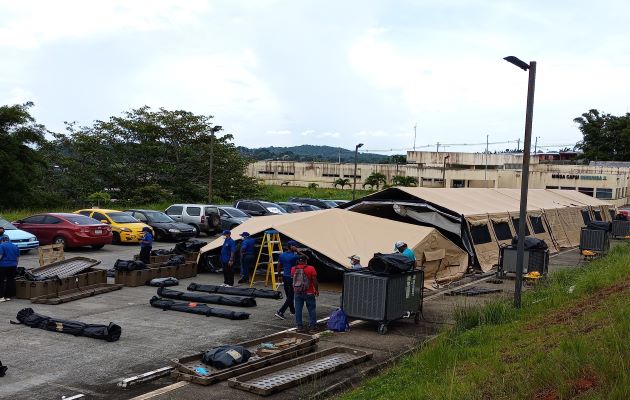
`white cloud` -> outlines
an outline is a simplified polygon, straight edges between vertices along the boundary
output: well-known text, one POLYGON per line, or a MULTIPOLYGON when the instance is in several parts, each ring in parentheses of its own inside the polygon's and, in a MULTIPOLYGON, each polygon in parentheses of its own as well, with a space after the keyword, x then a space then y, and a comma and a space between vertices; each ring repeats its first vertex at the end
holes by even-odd
POLYGON ((97 1, 67 0, 60 1, 0 1, 0 47, 35 48, 47 42, 69 39, 83 40, 88 36, 126 31, 146 31, 166 29, 171 30, 182 26, 190 27, 200 23, 198 19, 201 14, 209 10, 209 2, 201 1, 137 0, 131 1, 119 0, 97 1))
POLYGON ((307 130, 303 131, 299 134, 302 136, 308 136, 314 133, 316 133, 314 132, 316 131, 308 129, 310 130, 307 130))

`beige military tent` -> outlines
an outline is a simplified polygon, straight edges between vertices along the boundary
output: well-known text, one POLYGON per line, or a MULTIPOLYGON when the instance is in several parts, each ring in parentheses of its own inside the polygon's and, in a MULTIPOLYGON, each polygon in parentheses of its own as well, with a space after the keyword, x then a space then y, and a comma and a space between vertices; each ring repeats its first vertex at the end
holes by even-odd
MULTIPOLYGON (((476 265, 484 271, 490 270, 499 260, 499 247, 510 242, 518 229, 520 204, 520 189, 395 187, 387 189, 343 205, 342 208, 370 215, 407 222, 413 222, 436 227, 450 239, 468 250, 476 265)), ((609 219, 607 202, 573 191, 537 189, 530 189, 528 196, 526 234, 545 240, 552 254, 562 248, 579 245, 580 229, 590 220, 609 219)))
MULTIPOLYGON (((435 228, 393 221, 339 209, 328 210, 252 218, 232 230, 232 237, 237 239, 242 232, 248 232, 254 236, 270 229, 276 230, 286 237, 294 240, 331 260, 340 268, 350 268, 348 256, 357 254, 365 267, 375 253, 393 253, 395 241, 405 241, 414 252, 419 265, 425 267, 425 280, 450 280, 462 277, 468 266, 468 256, 466 252, 446 238, 435 228)), ((223 238, 218 238, 201 249, 202 254, 220 248, 223 243, 223 238)))

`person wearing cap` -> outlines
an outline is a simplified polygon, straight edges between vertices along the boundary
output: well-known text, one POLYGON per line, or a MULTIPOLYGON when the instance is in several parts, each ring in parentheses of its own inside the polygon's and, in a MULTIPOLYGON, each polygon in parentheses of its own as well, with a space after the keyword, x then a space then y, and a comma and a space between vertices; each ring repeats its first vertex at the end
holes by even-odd
POLYGON ((278 265, 278 271, 282 273, 282 279, 285 296, 285 302, 275 314, 276 317, 285 321, 286 317, 283 315, 288 308, 292 314, 295 314, 294 300, 293 281, 291 275, 291 269, 297 264, 298 254, 297 242, 290 240, 287 243, 287 250, 279 256, 278 265))
POLYGON ((237 283, 241 284, 249 282, 249 275, 251 267, 255 260, 255 239, 252 238, 248 232, 244 232, 239 235, 243 238, 240 249, 241 261, 241 279, 237 283))
POLYGON ((236 252, 237 248, 235 241, 231 237, 231 230, 224 230, 222 233, 225 239, 221 249, 220 255, 220 259, 222 266, 224 278, 224 282, 222 286, 228 286, 230 287, 234 285, 234 280, 233 265, 236 252))
POLYGON ((416 258, 414 252, 410 249, 408 247, 406 243, 402 241, 399 241, 395 243, 395 247, 397 251, 406 257, 410 260, 415 262, 416 258))
POLYGON ((140 253, 139 260, 146 264, 150 264, 150 254, 152 249, 152 245, 154 240, 151 229, 146 226, 142 228, 143 236, 140 242, 140 253))
POLYGON ((8 236, 4 235, 0 235, 0 303, 11 299, 11 297, 15 295, 15 279, 20 252, 18 246, 11 242, 8 236))
POLYGON ((356 270, 364 269, 363 268, 363 267, 360 263, 360 257, 357 255, 353 255, 349 257, 348 257, 350 261, 351 267, 351 269, 356 270))

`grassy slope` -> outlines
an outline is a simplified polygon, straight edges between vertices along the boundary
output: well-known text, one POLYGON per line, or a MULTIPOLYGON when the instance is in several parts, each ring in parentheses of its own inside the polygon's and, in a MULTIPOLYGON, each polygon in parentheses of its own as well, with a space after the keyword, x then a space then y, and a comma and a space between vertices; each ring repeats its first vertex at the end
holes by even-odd
POLYGON ((525 293, 523 310, 517 313, 509 304, 497 302, 481 307, 458 310, 456 314, 457 325, 433 342, 377 377, 370 379, 357 389, 343 395, 342 399, 526 399, 630 399, 630 245, 626 244, 615 248, 608 257, 594 262, 581 269, 568 269, 552 274, 545 284, 525 293))
MULTIPOLYGON (((324 189, 324 188, 310 189, 299 187, 263 186, 260 193, 257 198, 269 201, 286 201, 291 197, 308 197, 328 199, 348 200, 352 200, 352 191, 348 189, 324 189)), ((41 212, 71 212, 76 210, 76 208, 71 209, 67 208, 58 208, 53 210, 42 210, 28 209, 0 211, 0 216, 9 221, 14 221, 41 212)), ((130 206, 113 203, 103 207, 117 209, 142 208, 146 209, 163 210, 173 203, 162 203, 156 204, 134 205, 130 206)), ((357 190, 357 197, 363 196, 371 192, 362 190, 357 190)))

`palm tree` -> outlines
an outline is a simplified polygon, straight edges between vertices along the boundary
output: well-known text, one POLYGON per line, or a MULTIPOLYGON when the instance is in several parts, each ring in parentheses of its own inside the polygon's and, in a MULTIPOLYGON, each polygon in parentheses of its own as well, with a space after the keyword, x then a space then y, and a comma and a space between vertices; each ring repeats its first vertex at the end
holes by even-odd
POLYGON ((346 185, 350 186, 350 179, 346 178, 339 178, 334 181, 334 188, 337 188, 338 184, 343 189, 346 185))

